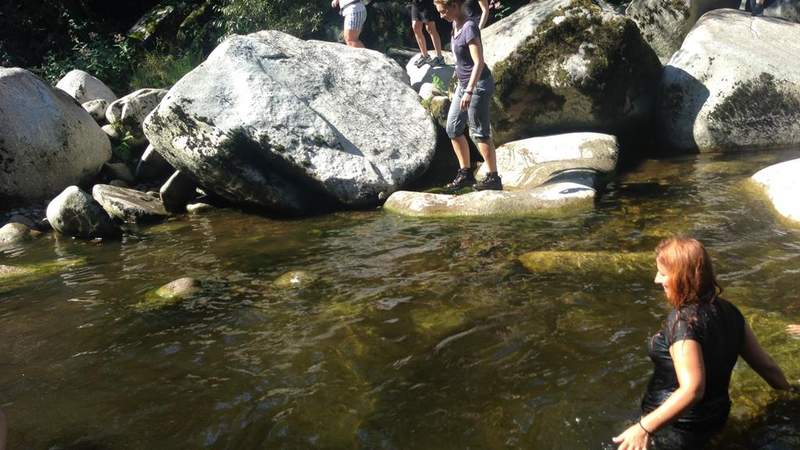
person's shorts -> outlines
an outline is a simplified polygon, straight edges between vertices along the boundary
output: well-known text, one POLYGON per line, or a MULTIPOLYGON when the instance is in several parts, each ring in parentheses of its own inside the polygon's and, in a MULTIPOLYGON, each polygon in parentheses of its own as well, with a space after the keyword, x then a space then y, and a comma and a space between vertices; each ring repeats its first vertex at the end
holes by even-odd
POLYGON ((420 0, 422 1, 412 0, 411 7, 411 17, 412 21, 431 22, 436 20, 438 13, 433 4, 433 0, 420 0))
POLYGON ((470 135, 474 140, 482 142, 489 140, 491 136, 490 117, 490 108, 494 87, 494 81, 491 75, 479 80, 473 92, 467 111, 461 111, 460 104, 464 89, 459 83, 453 96, 447 118, 446 131, 449 138, 454 139, 464 134, 468 124, 470 135))
POLYGON ((365 23, 367 15, 366 9, 363 3, 359 1, 351 4, 341 10, 341 14, 344 18, 344 30, 358 30, 362 29, 365 23))

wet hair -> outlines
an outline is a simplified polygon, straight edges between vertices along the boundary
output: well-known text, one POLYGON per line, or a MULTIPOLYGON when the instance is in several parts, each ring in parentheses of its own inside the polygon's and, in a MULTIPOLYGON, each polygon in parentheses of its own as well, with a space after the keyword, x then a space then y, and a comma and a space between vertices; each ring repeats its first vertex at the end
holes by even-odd
POLYGON ((667 288, 667 300, 677 311, 686 306, 695 304, 702 307, 711 303, 721 294, 722 289, 716 280, 711 260, 703 244, 696 239, 683 237, 674 237, 662 241, 656 248, 656 260, 668 273, 667 288))
POLYGON ((455 5, 459 6, 463 4, 464 0, 433 0, 433 3, 447 7, 455 6, 455 5))

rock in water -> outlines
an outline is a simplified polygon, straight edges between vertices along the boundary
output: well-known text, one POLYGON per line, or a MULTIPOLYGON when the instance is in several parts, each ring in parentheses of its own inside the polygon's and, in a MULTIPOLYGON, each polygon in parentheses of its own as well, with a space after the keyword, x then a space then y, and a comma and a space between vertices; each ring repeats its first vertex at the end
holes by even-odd
POLYGON ((800 186, 797 181, 798 174, 800 174, 800 159, 795 159, 770 166, 761 170, 752 176, 752 180, 765 189, 765 191, 776 211, 783 216, 793 221, 800 222, 800 201, 797 200, 800 196, 800 186))
POLYGON ((109 103, 114 102, 117 98, 113 91, 101 81, 90 74, 81 70, 73 70, 68 73, 56 84, 56 88, 60 89, 75 99, 82 104, 92 100, 101 99, 109 103))
POLYGON ((55 230, 65 235, 87 239, 102 237, 114 236, 118 234, 119 230, 108 215, 98 203, 93 200, 91 196, 81 190, 76 186, 70 186, 49 203, 46 213, 49 222, 55 230))
POLYGON ((31 230, 26 224, 11 222, 0 228, 0 248, 6 245, 15 244, 31 239, 31 230))
POLYGON ((123 222, 140 223, 156 221, 166 217, 168 214, 160 200, 140 191, 110 185, 96 184, 92 190, 92 196, 103 208, 110 216, 123 222))
POLYGON ((273 283, 275 287, 283 289, 298 288, 305 288, 317 281, 317 277, 312 273, 305 271, 290 271, 278 277, 273 283))
POLYGON ((22 68, 0 68, 0 162, 0 201, 7 199, 18 201, 42 200, 54 195, 70 185, 78 183, 95 175, 111 156, 111 146, 109 140, 91 116, 72 98, 59 89, 53 89, 33 74, 22 68))
POLYGON ((800 61, 800 25, 786 21, 751 16, 748 12, 723 9, 706 13, 687 36, 681 48, 665 67, 660 90, 657 125, 668 147, 681 152, 704 152, 775 148, 800 145, 800 71, 794 61, 800 61))
POLYGON ((661 67, 658 57, 642 37, 635 23, 629 18, 598 6, 589 0, 541 0, 527 5, 482 31, 486 60, 496 80, 495 103, 492 121, 498 143, 540 135, 583 130, 607 131, 626 134, 641 132, 636 127, 649 124, 661 67))
POLYGON ((246 36, 233 36, 216 48, 206 61, 179 81, 145 122, 145 132, 149 140, 174 167, 189 174, 205 189, 235 203, 258 206, 273 210, 298 214, 339 207, 367 207, 377 204, 379 191, 391 192, 423 173, 434 153, 436 137, 433 125, 416 94, 406 83, 403 69, 380 53, 326 42, 304 41, 276 31, 264 31, 246 36))

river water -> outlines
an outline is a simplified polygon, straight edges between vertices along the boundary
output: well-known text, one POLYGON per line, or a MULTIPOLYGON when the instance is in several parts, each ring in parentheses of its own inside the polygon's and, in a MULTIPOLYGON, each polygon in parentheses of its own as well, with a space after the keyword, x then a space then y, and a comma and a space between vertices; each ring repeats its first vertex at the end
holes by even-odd
MULTIPOLYGON (((32 265, 54 260, 79 262, 33 282, 0 290, 0 405, 10 417, 10 448, 58 449, 319 448, 430 449, 606 449, 612 437, 637 418, 638 404, 652 369, 644 346, 667 312, 661 289, 653 283, 654 267, 618 271, 613 265, 577 267, 565 260, 562 272, 530 273, 515 259, 524 252, 542 250, 651 252, 660 239, 674 233, 692 234, 708 245, 727 298, 740 306, 763 343, 792 379, 800 379, 800 340, 785 336, 785 324, 800 321, 800 229, 779 219, 746 179, 763 166, 800 156, 791 152, 646 161, 615 179, 593 209, 564 218, 420 220, 378 211, 342 213, 300 220, 275 220, 225 209, 133 231, 120 241, 95 244, 49 235, 25 246, 0 253, 0 265, 32 265), (185 275, 203 280, 202 293, 178 305, 157 310, 138 307, 154 288, 185 275), (291 269, 308 271, 318 279, 302 289, 279 289, 272 281, 291 269)), ((740 360, 732 382, 733 414, 716 447, 737 449, 800 448, 800 400, 774 393, 740 360)))

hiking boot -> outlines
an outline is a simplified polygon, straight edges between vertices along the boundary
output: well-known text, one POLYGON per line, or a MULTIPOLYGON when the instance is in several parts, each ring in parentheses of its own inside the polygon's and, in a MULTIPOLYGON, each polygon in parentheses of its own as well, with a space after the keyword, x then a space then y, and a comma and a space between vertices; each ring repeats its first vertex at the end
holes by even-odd
POLYGON ((477 191, 489 190, 493 190, 502 191, 503 189, 502 182, 500 177, 497 172, 489 172, 485 178, 478 182, 473 185, 473 189, 477 191))
POLYGON ((438 56, 430 60, 430 64, 432 67, 443 66, 445 65, 445 61, 443 57, 444 56, 438 56))
POLYGON ((459 170, 455 178, 452 182, 445 185, 443 189, 448 193, 455 193, 460 190, 466 188, 470 187, 476 183, 476 181, 470 167, 465 169, 459 169, 459 170))
POLYGON ((432 61, 429 55, 423 55, 425 56, 420 56, 420 57, 415 63, 416 68, 420 68, 426 64, 428 64, 432 61))

